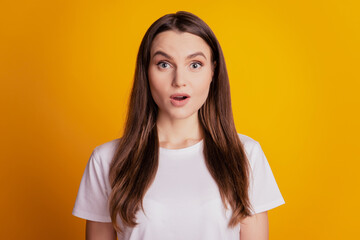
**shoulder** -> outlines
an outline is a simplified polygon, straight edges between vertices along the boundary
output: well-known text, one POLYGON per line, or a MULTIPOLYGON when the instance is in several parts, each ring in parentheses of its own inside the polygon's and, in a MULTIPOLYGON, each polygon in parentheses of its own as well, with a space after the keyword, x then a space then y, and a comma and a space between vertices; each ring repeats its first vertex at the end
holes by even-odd
POLYGON ((251 165, 253 166, 259 157, 262 157, 263 153, 262 149, 259 142, 250 137, 243 134, 238 133, 239 138, 243 146, 245 152, 251 165))
POLYGON ((118 145, 120 138, 118 138, 104 143, 95 147, 92 153, 92 156, 96 162, 103 164, 110 164, 112 160, 118 145))
POLYGON ((248 136, 243 134, 238 133, 239 138, 244 147, 246 151, 250 151, 251 150, 258 145, 259 145, 259 142, 248 136))

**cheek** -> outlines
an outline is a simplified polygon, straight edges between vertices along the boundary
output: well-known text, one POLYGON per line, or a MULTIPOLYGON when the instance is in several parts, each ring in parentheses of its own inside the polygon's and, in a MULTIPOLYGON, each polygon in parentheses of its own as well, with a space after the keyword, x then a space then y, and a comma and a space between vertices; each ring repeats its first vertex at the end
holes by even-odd
POLYGON ((149 81, 151 82, 149 82, 150 86, 150 89, 152 97, 156 103, 157 105, 159 100, 159 95, 161 95, 159 91, 160 91, 158 84, 156 84, 156 82, 149 81))
POLYGON ((157 105, 161 104, 161 100, 165 97, 166 93, 166 90, 164 86, 163 82, 161 78, 155 74, 152 74, 150 70, 149 72, 149 83, 151 94, 154 100, 157 105))
POLYGON ((211 79, 211 74, 208 75, 201 80, 203 81, 199 81, 196 85, 194 89, 197 89, 197 93, 200 98, 204 101, 205 101, 208 95, 209 89, 210 89, 211 79))

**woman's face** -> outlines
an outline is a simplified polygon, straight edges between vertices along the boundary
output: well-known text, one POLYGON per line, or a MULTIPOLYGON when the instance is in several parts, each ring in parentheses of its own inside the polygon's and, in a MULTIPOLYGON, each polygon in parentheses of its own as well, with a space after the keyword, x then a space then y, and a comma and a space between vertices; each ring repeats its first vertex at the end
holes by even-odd
POLYGON ((193 34, 185 32, 177 32, 170 30, 158 34, 153 41, 150 54, 150 62, 148 70, 149 83, 152 96, 159 109, 159 116, 173 119, 183 119, 196 116, 198 111, 204 103, 206 101, 212 79, 214 67, 211 61, 211 49, 203 39, 193 34))

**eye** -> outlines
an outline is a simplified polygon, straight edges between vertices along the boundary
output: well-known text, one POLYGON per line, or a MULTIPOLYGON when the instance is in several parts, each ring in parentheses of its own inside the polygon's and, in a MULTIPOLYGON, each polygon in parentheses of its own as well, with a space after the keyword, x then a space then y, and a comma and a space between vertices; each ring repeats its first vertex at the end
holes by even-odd
POLYGON ((158 66, 163 69, 169 68, 170 66, 170 64, 166 62, 162 61, 160 61, 160 62, 156 64, 158 66))
POLYGON ((202 63, 198 62, 193 62, 195 63, 191 63, 191 68, 195 69, 199 69, 202 65, 202 63))

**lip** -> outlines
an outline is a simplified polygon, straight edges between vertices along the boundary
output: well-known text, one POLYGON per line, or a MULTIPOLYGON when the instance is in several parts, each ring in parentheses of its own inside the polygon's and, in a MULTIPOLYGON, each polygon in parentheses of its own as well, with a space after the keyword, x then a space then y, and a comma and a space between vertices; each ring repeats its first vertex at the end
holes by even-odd
POLYGON ((177 94, 172 94, 170 97, 171 104, 176 107, 181 107, 185 105, 186 105, 190 98, 190 96, 188 94, 184 93, 175 93, 177 94), (179 100, 174 97, 178 97, 176 96, 186 96, 186 99, 179 100))
POLYGON ((178 96, 186 96, 187 98, 191 98, 189 97, 191 96, 185 93, 175 93, 177 94, 173 94, 169 97, 172 99, 178 96))

